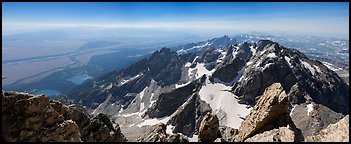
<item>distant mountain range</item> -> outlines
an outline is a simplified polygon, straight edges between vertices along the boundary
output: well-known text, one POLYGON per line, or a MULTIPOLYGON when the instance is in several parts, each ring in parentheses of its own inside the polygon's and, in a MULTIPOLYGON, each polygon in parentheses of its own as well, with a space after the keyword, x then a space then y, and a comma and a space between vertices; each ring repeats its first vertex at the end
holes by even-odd
POLYGON ((92 81, 84 83, 70 93, 69 98, 86 106, 93 115, 103 113, 111 116, 116 122, 120 122, 121 129, 128 133, 128 129, 149 127, 160 122, 165 123, 169 133, 181 133, 189 137, 197 137, 200 123, 208 111, 218 116, 220 126, 225 126, 237 129, 267 88, 274 83, 280 83, 289 98, 289 112, 293 121, 305 137, 317 134, 320 130, 331 124, 336 122, 349 113, 349 86, 345 81, 321 62, 317 60, 312 60, 298 50, 285 47, 276 42, 268 40, 259 40, 256 44, 248 41, 243 42, 226 36, 202 42, 189 44, 177 47, 174 51, 168 48, 164 48, 122 70, 109 73, 92 81))

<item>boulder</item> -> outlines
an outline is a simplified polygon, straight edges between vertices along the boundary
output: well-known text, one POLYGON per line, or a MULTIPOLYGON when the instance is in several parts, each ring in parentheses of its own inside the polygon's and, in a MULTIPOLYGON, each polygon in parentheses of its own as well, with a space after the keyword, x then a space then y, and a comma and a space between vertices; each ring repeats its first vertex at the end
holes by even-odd
POLYGON ((248 116, 244 120, 239 128, 239 134, 235 136, 235 142, 242 142, 251 137, 253 137, 249 141, 261 140, 265 140, 272 139, 267 137, 267 136, 271 137, 270 133, 271 134, 276 134, 282 135, 283 133, 290 134, 292 133, 289 130, 293 131, 294 135, 286 136, 290 138, 280 138, 283 142, 284 140, 291 141, 290 137, 293 137, 293 141, 301 141, 303 140, 301 132, 296 127, 292 121, 288 111, 288 98, 280 83, 274 83, 265 90, 263 95, 260 98, 257 103, 253 108, 248 116), (261 133, 263 134, 254 137, 254 136, 261 133), (258 137, 260 139, 253 139, 258 137))
POLYGON ((216 115, 212 115, 211 113, 207 113, 200 124, 199 131, 199 141, 204 142, 212 142, 217 139, 218 134, 219 122, 219 121, 216 115))

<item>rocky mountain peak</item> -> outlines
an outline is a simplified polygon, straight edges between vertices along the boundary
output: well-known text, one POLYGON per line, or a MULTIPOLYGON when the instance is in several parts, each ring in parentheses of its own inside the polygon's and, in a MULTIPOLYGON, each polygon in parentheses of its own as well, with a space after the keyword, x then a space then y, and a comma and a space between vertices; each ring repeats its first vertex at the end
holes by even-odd
POLYGON ((160 49, 159 53, 164 54, 168 54, 172 52, 172 50, 170 48, 164 47, 160 49))
POLYGON ((246 68, 241 80, 233 86, 233 94, 240 96, 240 102, 254 105, 257 99, 256 97, 263 94, 264 89, 275 82, 281 83, 285 91, 289 92, 293 85, 297 84, 300 88, 298 89, 300 94, 292 96, 291 101, 293 103, 303 103, 310 99, 318 103, 323 103, 333 110, 344 114, 348 114, 348 109, 345 109, 345 106, 348 106, 348 93, 349 89, 346 83, 342 81, 340 77, 334 72, 326 68, 322 63, 308 58, 300 52, 296 50, 286 48, 278 44, 266 40, 258 41, 257 50, 261 47, 265 48, 261 51, 257 51, 257 54, 250 58, 250 59, 246 64, 246 68), (336 95, 337 99, 341 99, 338 102, 334 99, 330 97, 326 97, 326 95, 336 95), (328 100, 336 102, 333 104, 327 101, 328 100), (329 93, 334 90, 334 94, 329 93))
POLYGON ((264 48, 271 45, 276 44, 278 45, 278 43, 268 40, 259 40, 256 45, 258 47, 256 48, 259 52, 260 51, 264 50, 264 48))
POLYGON ((266 88, 264 93, 259 99, 257 103, 253 108, 250 113, 245 119, 242 123, 239 129, 239 134, 235 136, 235 141, 239 141, 238 142, 247 140, 248 138, 252 139, 248 141, 256 141, 251 138, 261 134, 259 137, 265 137, 264 132, 273 130, 278 129, 285 126, 287 131, 292 131, 289 133, 294 135, 281 135, 280 141, 284 139, 288 141, 294 141, 302 139, 297 136, 301 136, 301 132, 296 128, 289 115, 288 106, 288 97, 285 92, 281 84, 279 83, 275 83, 270 86, 266 88), (286 139, 282 137, 290 137, 286 139))

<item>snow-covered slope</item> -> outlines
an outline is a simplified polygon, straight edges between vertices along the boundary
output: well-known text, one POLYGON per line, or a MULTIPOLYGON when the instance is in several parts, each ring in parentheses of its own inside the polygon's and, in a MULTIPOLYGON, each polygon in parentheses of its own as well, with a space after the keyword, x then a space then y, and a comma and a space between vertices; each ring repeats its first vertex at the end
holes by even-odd
POLYGON ((227 126, 238 129, 240 125, 243 120, 250 112, 251 108, 247 108, 247 105, 243 104, 239 104, 237 98, 234 94, 230 92, 231 87, 220 83, 211 83, 207 78, 206 82, 199 92, 200 98, 204 101, 209 104, 212 109, 213 113, 217 114, 218 118, 219 118, 220 126, 227 126))

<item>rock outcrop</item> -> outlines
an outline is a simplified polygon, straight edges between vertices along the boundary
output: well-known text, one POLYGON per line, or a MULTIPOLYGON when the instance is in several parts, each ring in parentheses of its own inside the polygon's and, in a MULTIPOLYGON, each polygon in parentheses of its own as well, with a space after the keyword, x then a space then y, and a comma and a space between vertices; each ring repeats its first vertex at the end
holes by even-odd
POLYGON ((162 142, 166 141, 167 137, 166 129, 166 125, 162 123, 158 123, 160 124, 157 124, 150 128, 150 130, 141 136, 137 141, 146 142, 162 142))
POLYGON ((288 125, 288 127, 280 127, 272 130, 266 131, 262 133, 254 135, 254 136, 249 138, 244 141, 247 142, 294 142, 295 136, 294 131, 291 130, 288 125))
POLYGON ((218 135, 219 121, 216 115, 212 115, 211 113, 207 113, 203 119, 200 125, 199 130, 199 141, 202 142, 212 142, 216 140, 218 135))
POLYGON ((239 134, 235 136, 235 142, 252 141, 304 141, 301 132, 296 127, 292 121, 288 111, 288 98, 280 83, 274 83, 266 89, 264 93, 260 98, 257 103, 253 108, 250 113, 242 123, 239 129, 239 134))
POLYGON ((306 141, 309 142, 349 142, 349 115, 346 116, 338 122, 334 124, 329 125, 328 127, 320 131, 320 133, 316 135, 312 136, 306 137, 306 141))
POLYGON ((48 96, 42 95, 34 95, 23 93, 8 91, 2 91, 2 137, 4 141, 8 141, 15 142, 19 141, 24 142, 78 142, 84 141, 101 142, 109 141, 118 142, 126 141, 123 135, 120 131, 118 125, 113 129, 111 122, 105 115, 101 114, 91 119, 84 111, 84 108, 74 105, 67 106, 62 104, 61 102, 49 100, 48 96))
POLYGON ((226 126, 220 126, 219 129, 221 140, 222 141, 227 142, 231 142, 234 140, 235 134, 236 136, 239 132, 238 131, 238 129, 236 129, 226 126))
POLYGON ((141 136, 140 137, 137 141, 144 142, 188 142, 188 138, 185 136, 180 134, 170 135, 166 133, 166 126, 164 123, 160 123, 151 127, 146 133, 141 136))

